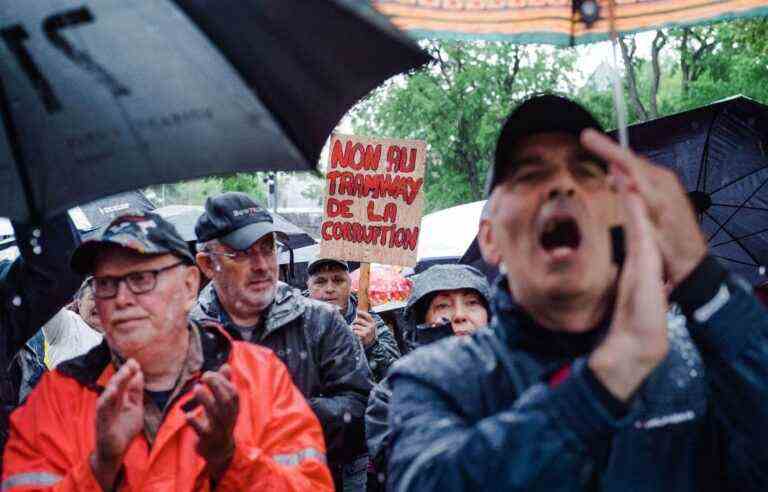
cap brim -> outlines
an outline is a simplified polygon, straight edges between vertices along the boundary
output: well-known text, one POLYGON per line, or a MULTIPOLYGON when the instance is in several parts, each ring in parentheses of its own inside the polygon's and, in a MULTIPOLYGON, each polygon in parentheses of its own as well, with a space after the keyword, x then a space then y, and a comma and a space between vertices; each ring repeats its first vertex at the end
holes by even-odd
POLYGON ((318 271, 322 267, 328 265, 334 265, 338 266, 342 268, 348 272, 349 268, 348 264, 342 260, 332 259, 328 258, 324 258, 315 261, 310 264, 307 269, 308 274, 312 275, 318 271))
MULTIPOLYGON (((85 242, 76 248, 71 257, 70 262, 70 266, 74 272, 83 275, 88 275, 93 273, 95 269, 95 261, 99 252, 105 248, 110 247, 116 247, 134 251, 147 255, 176 254, 174 251, 161 252, 147 252, 118 241, 104 240, 93 239, 85 242)), ((191 257, 184 258, 191 260, 191 257)))
POLYGON ((276 229, 273 223, 265 222, 256 222, 243 227, 219 238, 220 242, 236 250, 243 250, 247 249, 264 236, 270 233, 276 233, 281 236, 285 234, 276 229))
POLYGON ((486 191, 490 193, 496 185, 502 181, 508 171, 505 160, 510 155, 521 138, 540 133, 568 133, 578 137, 582 131, 588 128, 594 128, 603 132, 602 127, 592 114, 579 104, 566 98, 552 95, 544 95, 531 98, 524 102, 513 111, 505 123, 498 140, 495 155, 495 161, 486 191))

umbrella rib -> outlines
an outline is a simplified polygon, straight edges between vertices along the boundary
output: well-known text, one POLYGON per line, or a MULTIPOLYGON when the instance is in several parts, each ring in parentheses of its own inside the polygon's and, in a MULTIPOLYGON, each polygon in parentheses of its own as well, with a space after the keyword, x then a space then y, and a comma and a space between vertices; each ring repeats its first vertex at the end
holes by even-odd
POLYGON ((747 174, 735 179, 716 189, 710 192, 709 194, 712 195, 734 184, 755 174, 763 170, 768 169, 768 165, 761 167, 752 171, 747 174))
POLYGON ((767 228, 736 238, 735 237, 731 240, 721 242, 710 246, 710 248, 713 248, 732 243, 736 241, 745 239, 756 236, 763 233, 768 232, 768 228, 767 228))
POLYGON ((25 199, 29 214, 29 222, 35 224, 39 222, 39 211, 35 203, 30 176, 28 172, 28 167, 25 161, 18 131, 13 119, 10 102, 3 82, 0 79, 0 111, 7 135, 8 142, 16 170, 21 182, 25 199))
POLYGON ((717 230, 708 238, 707 242, 711 241, 728 223, 743 207, 768 181, 768 178, 755 188, 755 189, 744 201, 741 205, 736 208, 726 220, 722 224, 718 224, 719 226, 717 230))
POLYGON ((746 262, 739 260, 737 260, 723 256, 714 254, 712 254, 713 257, 722 259, 724 260, 733 262, 739 264, 749 266, 759 266, 758 264, 754 264, 746 262))
MULTIPOLYGON (((768 212, 768 208, 760 207, 746 206, 742 206, 741 209, 745 210, 749 210, 758 211, 768 212)), ((711 206, 715 206, 731 208, 739 208, 739 206, 738 205, 718 203, 712 203, 711 206)))
POLYGON ((722 229, 732 240, 736 242, 736 244, 756 263, 754 264, 759 264, 758 260, 742 243, 739 238, 737 238, 721 224, 709 213, 705 211, 704 214, 706 215, 722 229))
POLYGON ((697 178, 696 191, 706 191, 707 170, 707 166, 709 158, 709 151, 711 134, 715 124, 721 112, 717 111, 713 116, 712 121, 708 128, 703 149, 699 171, 697 178), (702 176, 703 178, 703 184, 702 181, 702 176))

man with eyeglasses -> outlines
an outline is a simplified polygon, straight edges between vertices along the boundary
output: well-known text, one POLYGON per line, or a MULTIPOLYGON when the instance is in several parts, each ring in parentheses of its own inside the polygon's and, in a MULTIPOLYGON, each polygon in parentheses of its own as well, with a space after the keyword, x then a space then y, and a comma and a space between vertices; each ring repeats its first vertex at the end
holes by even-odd
POLYGON ((365 490, 367 458, 364 437, 363 417, 372 383, 372 377, 361 345, 338 311, 325 303, 303 297, 301 292, 278 280, 278 259, 276 237, 282 234, 275 228, 271 215, 244 193, 231 192, 209 198, 205 205, 205 211, 196 224, 198 243, 197 265, 212 281, 200 294, 197 308, 192 313, 193 318, 201 320, 212 319, 223 324, 232 337, 271 348, 287 365, 295 383, 307 399, 321 422, 328 449, 328 461, 338 490, 365 490))
POLYGON ((1 490, 120 490, 235 491, 274 488, 281 490, 332 490, 332 480, 325 463, 322 429, 282 363, 270 351, 241 342, 234 342, 215 324, 190 321, 188 315, 197 298, 200 275, 186 244, 171 225, 154 213, 143 213, 116 218, 97 239, 81 244, 72 257, 72 269, 83 274, 93 274, 93 292, 105 334, 105 342, 84 355, 61 364, 56 371, 47 373, 24 405, 11 416, 10 438, 6 448, 1 490))

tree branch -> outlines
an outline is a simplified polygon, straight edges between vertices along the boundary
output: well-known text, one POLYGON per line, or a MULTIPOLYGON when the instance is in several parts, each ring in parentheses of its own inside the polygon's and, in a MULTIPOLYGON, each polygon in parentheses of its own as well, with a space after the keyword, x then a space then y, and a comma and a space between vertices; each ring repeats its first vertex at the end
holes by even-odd
POLYGON ((634 56, 637 48, 633 38, 631 38, 631 48, 628 47, 624 37, 619 36, 619 42, 625 67, 627 83, 629 91, 630 99, 636 111, 642 120, 648 120, 648 114, 640 99, 637 87, 636 75, 634 65, 634 56))

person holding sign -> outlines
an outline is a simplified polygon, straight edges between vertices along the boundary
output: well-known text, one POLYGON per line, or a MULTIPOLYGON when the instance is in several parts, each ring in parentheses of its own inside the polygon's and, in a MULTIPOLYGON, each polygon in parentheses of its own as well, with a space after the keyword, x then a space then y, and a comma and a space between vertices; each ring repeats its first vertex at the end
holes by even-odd
POLYGON ((311 298, 327 302, 338 307, 352 330, 357 336, 364 347, 369 366, 376 382, 381 381, 386 374, 389 368, 400 356, 396 341, 389 328, 380 316, 358 308, 357 296, 351 292, 351 281, 347 261, 320 257, 312 261, 308 266, 308 293, 311 298))
POLYGON ((278 280, 278 255, 277 230, 269 213, 244 193, 230 192, 207 199, 204 212, 198 219, 195 230, 198 240, 197 264, 211 281, 201 292, 196 307, 191 314, 193 319, 202 320, 211 319, 221 323, 235 340, 243 340, 270 348, 283 360, 297 385, 320 420, 328 449, 328 460, 336 487, 340 491, 347 477, 354 477, 361 461, 367 461, 364 439, 363 417, 372 382, 371 375, 361 346, 339 312, 325 303, 305 298, 301 292, 278 280))
POLYGON ((577 103, 555 95, 539 95, 526 100, 513 111, 501 131, 489 180, 490 208, 488 223, 480 228, 480 246, 491 261, 501 260, 507 274, 498 278, 493 295, 491 328, 444 340, 418 350, 394 366, 389 376, 393 389, 389 420, 391 426, 390 487, 391 491, 558 490, 653 491, 768 490, 768 313, 743 281, 729 273, 709 252, 689 199, 674 174, 621 147, 600 131, 597 120, 577 103), (617 225, 626 237, 623 252, 618 246, 617 225), (665 281, 673 288, 668 296, 665 281))

